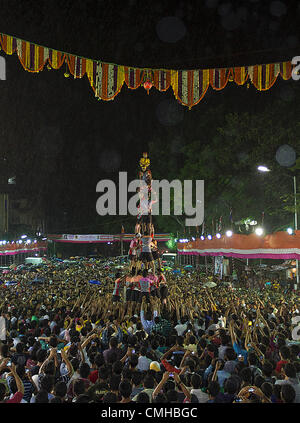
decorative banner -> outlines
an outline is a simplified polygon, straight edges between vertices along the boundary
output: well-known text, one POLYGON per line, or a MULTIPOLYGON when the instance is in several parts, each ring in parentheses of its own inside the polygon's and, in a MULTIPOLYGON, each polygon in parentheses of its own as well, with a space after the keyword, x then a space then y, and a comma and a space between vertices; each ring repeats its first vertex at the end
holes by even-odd
MULTIPOLYGON (((97 99, 107 101, 113 100, 119 93, 125 83, 129 89, 133 90, 143 86, 147 93, 153 87, 162 92, 166 91, 171 87, 178 102, 190 109, 199 103, 205 95, 209 87, 218 91, 224 89, 229 81, 241 86, 250 81, 258 91, 266 91, 273 86, 279 75, 285 80, 291 79, 293 67, 291 61, 267 64, 258 64, 250 66, 192 70, 175 70, 139 68, 107 63, 82 57, 45 47, 8 35, 0 33, 0 46, 6 54, 11 55, 16 53, 24 69, 30 72, 40 72, 46 65, 48 69, 60 69, 65 63, 74 79, 80 79, 86 75, 97 99)), ((70 75, 65 71, 65 77, 70 75)))
POLYGON ((37 242, 29 245, 16 243, 7 243, 3 246, 0 246, 0 256, 7 255, 15 255, 23 253, 31 253, 37 252, 42 250, 45 251, 47 250, 47 242, 37 242))
POLYGON ((219 239, 214 236, 211 240, 205 239, 206 240, 197 239, 193 241, 185 243, 177 243, 178 254, 210 256, 220 256, 244 258, 294 259, 300 259, 300 229, 293 235, 289 235, 286 231, 282 231, 267 235, 263 237, 258 236, 254 233, 249 235, 233 234, 231 238, 224 235, 219 239))
MULTIPOLYGON (((56 242, 79 243, 92 243, 119 242, 121 239, 126 242, 130 242, 135 235, 136 234, 127 234, 123 233, 115 235, 103 234, 89 234, 85 235, 79 234, 75 235, 75 234, 50 235, 48 235, 48 239, 56 242)), ((165 242, 169 241, 173 237, 169 234, 155 234, 155 239, 159 242, 165 242)))

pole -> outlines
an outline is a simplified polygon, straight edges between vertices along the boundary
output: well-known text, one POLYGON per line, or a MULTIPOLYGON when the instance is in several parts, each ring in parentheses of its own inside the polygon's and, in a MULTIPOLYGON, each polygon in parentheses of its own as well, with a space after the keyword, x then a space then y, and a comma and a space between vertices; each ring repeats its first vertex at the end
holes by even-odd
MULTIPOLYGON (((293 178, 294 190, 294 211, 295 227, 295 231, 298 230, 297 223, 297 194, 296 181, 296 177, 294 174, 293 178)), ((296 291, 297 290, 299 285, 299 263, 297 258, 296 261, 296 283, 294 287, 296 291)))

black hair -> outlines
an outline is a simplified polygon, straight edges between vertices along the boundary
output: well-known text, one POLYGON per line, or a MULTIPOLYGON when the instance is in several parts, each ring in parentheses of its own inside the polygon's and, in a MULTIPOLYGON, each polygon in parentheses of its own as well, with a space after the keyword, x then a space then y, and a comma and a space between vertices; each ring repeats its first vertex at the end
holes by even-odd
POLYGON ((77 371, 79 369, 80 363, 79 359, 77 357, 73 357, 75 358, 72 358, 70 362, 72 366, 74 371, 77 371))
POLYGON ((200 389, 202 385, 202 379, 200 375, 196 373, 194 373, 191 377, 191 386, 195 389, 200 389))
POLYGON ((165 394, 167 399, 167 402, 171 403, 175 403, 178 402, 178 392, 174 389, 172 390, 170 390, 165 394))
POLYGON ((273 371, 273 367, 271 362, 266 360, 262 365, 262 371, 263 375, 268 376, 266 377, 271 377, 273 371))
POLYGON ((160 393, 155 397, 157 398, 153 399, 153 403, 166 403, 168 402, 166 397, 165 394, 161 393, 160 393))
POLYGON ((107 366, 104 365, 100 367, 98 371, 98 375, 99 379, 107 380, 109 376, 109 370, 107 366))
POLYGON ((35 403, 49 403, 48 394, 48 392, 46 390, 42 389, 35 395, 35 403))
POLYGON ((236 394, 239 388, 239 385, 235 377, 230 377, 225 381, 224 386, 224 392, 228 392, 227 393, 232 395, 236 394))
POLYGON ((136 402, 139 403, 150 403, 150 399, 148 394, 144 392, 140 392, 137 397, 136 402))
POLYGON ((117 348, 118 344, 118 339, 115 337, 111 337, 110 341, 109 342, 111 347, 113 348, 117 348))
POLYGON ((54 392, 55 396, 60 398, 64 398, 67 392, 67 384, 65 382, 61 381, 60 381, 56 383, 54 387, 54 392))
POLYGON ((91 401, 90 397, 86 394, 83 393, 83 394, 78 395, 76 399, 75 400, 76 403, 87 403, 91 402, 91 401))
POLYGON ((121 376, 119 375, 113 374, 109 379, 109 386, 112 391, 117 391, 121 382, 121 376))
POLYGON ((149 389, 153 389, 155 385, 155 379, 149 375, 148 375, 144 378, 143 383, 144 388, 149 389))
POLYGON ((83 379, 75 379, 73 387, 73 389, 75 396, 78 396, 85 393, 85 383, 83 379))
POLYGON ((40 383, 41 389, 42 389, 49 393, 52 391, 54 384, 55 381, 54 376, 49 374, 45 374, 41 379, 40 383))
POLYGON ((290 359, 291 354, 290 353, 290 349, 286 346, 285 345, 281 347, 279 351, 283 359, 286 360, 290 359))
POLYGON ((296 397, 296 393, 294 387, 291 385, 286 383, 281 385, 281 397, 285 404, 286 403, 294 403, 296 397))
POLYGON ((225 353, 225 357, 230 361, 235 360, 237 356, 236 353, 232 347, 227 347, 225 353))
POLYGON ((50 346, 54 348, 56 348, 58 344, 57 337, 53 335, 52 335, 49 340, 49 346, 50 346))
POLYGON ((284 371, 287 377, 292 378, 296 378, 297 374, 296 375, 296 370, 295 366, 291 363, 286 363, 284 366, 284 371))
POLYGON ((117 375, 121 375, 124 365, 120 360, 118 360, 113 363, 112 368, 113 373, 117 375))
POLYGON ((211 396, 216 397, 220 391, 220 384, 216 381, 211 381, 208 385, 207 391, 211 396))
POLYGON ((132 374, 132 380, 131 378, 133 385, 137 386, 141 384, 144 376, 142 372, 138 371, 133 371, 132 374))
POLYGON ((126 379, 122 381, 119 386, 119 391, 120 395, 124 398, 129 398, 132 392, 132 386, 129 380, 126 379))
POLYGON ((258 375, 255 376, 254 381, 254 385, 258 387, 259 388, 261 388, 261 386, 265 381, 264 377, 258 374, 258 375))
POLYGON ((271 398, 273 391, 273 385, 269 382, 264 382, 261 386, 260 388, 262 392, 267 396, 265 397, 271 398))
POLYGON ((118 402, 118 398, 116 394, 112 392, 108 392, 104 394, 102 398, 102 403, 116 403, 118 402))

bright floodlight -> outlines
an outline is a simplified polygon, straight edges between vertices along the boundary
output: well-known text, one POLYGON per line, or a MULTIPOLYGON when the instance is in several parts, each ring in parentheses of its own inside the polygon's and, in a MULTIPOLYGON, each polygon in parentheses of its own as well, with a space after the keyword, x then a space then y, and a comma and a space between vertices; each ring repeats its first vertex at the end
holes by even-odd
POLYGON ((21 237, 22 239, 27 238, 27 235, 22 235, 21 237))
POLYGON ((270 170, 268 167, 264 166, 258 166, 258 168, 257 169, 262 172, 269 172, 270 170))
POLYGON ((213 238, 211 237, 213 236, 209 235, 206 237, 210 240, 213 238))
POLYGON ((260 228, 256 228, 255 231, 256 235, 261 236, 263 233, 263 229, 259 227, 260 228))
POLYGON ((221 238, 221 234, 219 233, 217 233, 216 236, 219 240, 221 238))
POLYGON ((293 233, 293 229, 292 228, 288 228, 287 231, 289 235, 292 235, 293 233))
POLYGON ((234 233, 230 230, 228 230, 227 229, 226 234, 227 237, 231 237, 233 234, 234 233))
POLYGON ((200 238, 202 239, 200 240, 202 240, 206 239, 205 238, 202 234, 200 238))

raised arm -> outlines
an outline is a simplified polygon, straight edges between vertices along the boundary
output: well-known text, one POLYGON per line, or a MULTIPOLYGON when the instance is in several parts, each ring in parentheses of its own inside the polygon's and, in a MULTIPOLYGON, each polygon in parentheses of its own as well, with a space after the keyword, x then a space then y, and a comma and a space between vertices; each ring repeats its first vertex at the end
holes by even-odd
POLYGON ((39 370, 39 374, 43 373, 44 368, 47 363, 52 360, 54 360, 54 350, 52 349, 51 348, 49 356, 45 359, 41 366, 39 370))
POLYGON ((188 400, 189 401, 191 401, 191 395, 189 391, 185 385, 181 380, 178 374, 176 373, 174 373, 174 379, 177 384, 182 390, 182 391, 188 400))
POLYGON ((155 399, 156 397, 161 391, 164 385, 169 378, 169 372, 165 371, 163 375, 161 380, 157 386, 156 387, 152 394, 152 398, 155 399))
POLYGON ((62 361, 66 364, 68 371, 70 377, 73 377, 72 376, 74 372, 73 367, 67 356, 66 352, 62 349, 61 352, 62 361))
POLYGON ((237 338, 234 330, 233 321, 230 321, 229 326, 229 332, 231 339, 232 345, 237 342, 237 338))
POLYGON ((21 379, 17 373, 16 371, 16 367, 14 363, 12 363, 11 367, 11 371, 16 383, 17 388, 18 392, 22 392, 20 393, 24 394, 24 387, 23 383, 21 379))

